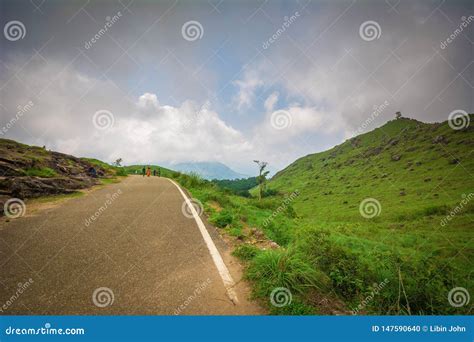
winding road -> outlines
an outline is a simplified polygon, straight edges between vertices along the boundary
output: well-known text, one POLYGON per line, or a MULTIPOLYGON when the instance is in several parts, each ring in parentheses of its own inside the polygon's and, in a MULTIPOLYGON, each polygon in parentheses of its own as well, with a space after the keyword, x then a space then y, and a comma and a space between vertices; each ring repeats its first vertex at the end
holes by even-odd
POLYGON ((183 205, 185 192, 169 179, 154 177, 130 176, 120 182, 89 191, 83 196, 66 200, 55 206, 47 206, 34 211, 27 203, 25 216, 0 222, 0 314, 74 315, 78 314, 163 315, 223 315, 262 314, 262 308, 249 300, 248 286, 241 279, 240 265, 229 253, 229 249, 214 228, 205 222, 204 215, 196 220, 187 204, 183 205))

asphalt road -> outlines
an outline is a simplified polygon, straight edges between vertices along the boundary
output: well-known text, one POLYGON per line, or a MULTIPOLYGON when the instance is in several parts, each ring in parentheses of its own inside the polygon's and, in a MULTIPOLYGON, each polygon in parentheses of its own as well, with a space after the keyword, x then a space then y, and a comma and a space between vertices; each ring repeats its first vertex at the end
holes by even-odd
POLYGON ((20 218, 0 221, 0 314, 40 314, 61 315, 65 314, 182 315, 211 315, 262 314, 261 308, 249 300, 248 286, 241 280, 240 266, 229 254, 229 250, 214 228, 202 218, 237 286, 233 288, 238 298, 237 304, 230 300, 222 279, 194 218, 187 217, 182 213, 183 198, 174 184, 165 178, 132 176, 120 182, 89 192, 84 196, 65 201, 58 206, 41 209, 33 213, 27 205, 26 215, 20 218))

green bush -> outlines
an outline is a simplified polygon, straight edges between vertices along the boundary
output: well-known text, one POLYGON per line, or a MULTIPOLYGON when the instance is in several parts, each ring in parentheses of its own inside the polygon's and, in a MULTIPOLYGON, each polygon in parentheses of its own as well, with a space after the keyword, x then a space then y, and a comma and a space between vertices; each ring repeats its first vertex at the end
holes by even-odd
POLYGON ((198 188, 202 186, 206 183, 199 174, 192 172, 188 174, 181 173, 178 178, 178 182, 183 186, 187 188, 198 188))
POLYGON ((267 197, 276 196, 280 193, 277 190, 273 189, 265 189, 263 192, 263 197, 267 197))
POLYGON ((238 190, 234 191, 234 193, 235 195, 247 198, 250 198, 251 196, 250 192, 247 190, 238 190))
POLYGON ((57 175, 56 171, 50 168, 46 167, 42 168, 30 168, 26 170, 25 171, 25 175, 30 176, 40 177, 47 178, 53 177, 57 176, 57 175))
POLYGON ((262 200, 254 199, 251 200, 251 203, 256 207, 260 209, 265 209, 274 210, 278 208, 283 203, 283 199, 281 198, 262 198, 262 200))
POLYGON ((127 176, 128 174, 126 170, 127 169, 125 169, 121 167, 117 167, 116 169, 115 167, 116 172, 116 176, 127 176))
POLYGON ((225 209, 213 215, 210 220, 212 224, 220 228, 224 228, 233 223, 234 219, 233 213, 229 210, 225 209))
POLYGON ((291 242, 292 238, 291 228, 286 224, 284 220, 280 220, 278 216, 273 220, 271 221, 263 228, 266 234, 269 238, 277 243, 282 246, 286 246, 291 242))
POLYGON ((201 196, 203 196, 202 200, 206 202, 208 201, 212 201, 217 202, 220 206, 225 207, 232 207, 232 204, 229 198, 230 197, 226 195, 220 191, 215 189, 209 189, 211 190, 206 192, 201 196))
POLYGON ((259 297, 268 297, 274 289, 278 287, 284 287, 290 290, 294 294, 304 294, 310 288, 326 289, 328 284, 327 277, 302 258, 302 256, 290 250, 270 250, 264 251, 256 255, 246 272, 246 277, 255 282, 255 294, 259 297))
POLYGON ((270 314, 275 315, 313 315, 317 314, 315 308, 303 302, 297 297, 293 297, 292 301, 287 305, 280 307, 270 306, 270 314))
POLYGON ((256 247, 252 245, 248 244, 243 244, 239 246, 232 252, 232 256, 233 255, 241 259, 241 260, 248 261, 252 259, 258 254, 260 250, 256 247))

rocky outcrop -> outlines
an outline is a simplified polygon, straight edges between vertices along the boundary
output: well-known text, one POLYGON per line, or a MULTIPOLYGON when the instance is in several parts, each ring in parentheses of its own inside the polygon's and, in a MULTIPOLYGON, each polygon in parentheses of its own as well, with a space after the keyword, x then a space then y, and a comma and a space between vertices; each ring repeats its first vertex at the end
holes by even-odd
POLYGON ((0 194, 22 199, 27 198, 38 197, 46 195, 65 194, 97 184, 97 180, 89 177, 58 177, 46 178, 25 176, 23 177, 8 177, 0 180, 0 194))
POLYGON ((87 188, 98 183, 98 177, 110 177, 114 176, 113 168, 108 169, 88 160, 57 152, 49 151, 43 148, 21 144, 11 140, 0 139, 0 197, 6 199, 14 197, 21 199, 50 195, 71 193, 79 189, 87 188))

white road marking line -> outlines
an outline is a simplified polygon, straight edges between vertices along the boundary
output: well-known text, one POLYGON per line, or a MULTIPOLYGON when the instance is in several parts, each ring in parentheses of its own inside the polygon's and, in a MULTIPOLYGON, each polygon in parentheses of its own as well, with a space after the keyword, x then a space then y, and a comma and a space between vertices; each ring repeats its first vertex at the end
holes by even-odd
POLYGON ((171 179, 167 178, 169 181, 175 185, 181 194, 185 201, 188 207, 191 211, 208 249, 216 267, 221 277, 227 292, 227 294, 230 299, 234 304, 238 304, 238 299, 236 294, 234 290, 235 283, 219 252, 207 230, 205 226, 191 202, 179 185, 171 179))

